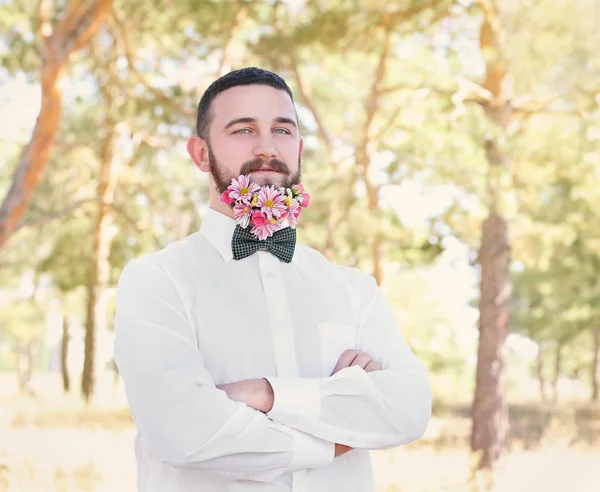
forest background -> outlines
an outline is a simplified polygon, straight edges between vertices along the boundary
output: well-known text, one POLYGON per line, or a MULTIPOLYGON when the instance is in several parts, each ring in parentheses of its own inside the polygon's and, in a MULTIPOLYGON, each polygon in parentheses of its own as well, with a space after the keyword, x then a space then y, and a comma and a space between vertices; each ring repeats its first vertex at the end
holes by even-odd
POLYGON ((121 385, 112 360, 114 293, 121 270, 130 259, 161 248, 198 230, 207 206, 207 178, 191 164, 184 145, 194 129, 196 106, 204 90, 217 77, 241 66, 258 66, 281 73, 293 89, 305 142, 304 184, 314 197, 299 226, 300 239, 336 263, 355 266, 374 276, 386 293, 409 345, 428 366, 434 394, 433 419, 423 439, 394 451, 373 453, 378 491, 593 491, 600 481, 600 220, 600 0, 154 0, 1 0, 0 5, 0 465, 0 491, 134 491, 133 428, 121 385))

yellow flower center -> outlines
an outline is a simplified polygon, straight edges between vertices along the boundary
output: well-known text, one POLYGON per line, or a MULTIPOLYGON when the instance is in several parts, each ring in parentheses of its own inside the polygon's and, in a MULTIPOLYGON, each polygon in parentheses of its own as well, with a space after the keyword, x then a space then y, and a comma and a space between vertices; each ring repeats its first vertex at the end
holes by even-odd
POLYGON ((240 194, 244 195, 248 193, 249 191, 250 190, 246 187, 242 187, 241 189, 240 187, 240 194))
POLYGON ((254 194, 252 199, 251 204, 253 207, 257 205, 258 201, 258 195, 256 194, 254 194))
POLYGON ((270 219, 268 219, 270 223, 274 224, 275 222, 276 224, 276 219, 272 218, 270 219))
POLYGON ((273 208, 274 207, 274 203, 273 200, 266 200, 265 202, 265 206, 269 208, 273 208))
POLYGON ((284 204, 288 207, 290 207, 292 203, 292 198, 288 196, 284 200, 284 204))

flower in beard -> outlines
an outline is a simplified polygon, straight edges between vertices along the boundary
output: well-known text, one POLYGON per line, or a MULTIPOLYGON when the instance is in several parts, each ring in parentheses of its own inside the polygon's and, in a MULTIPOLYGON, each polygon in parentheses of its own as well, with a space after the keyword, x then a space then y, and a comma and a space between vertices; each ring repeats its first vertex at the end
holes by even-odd
POLYGON ((302 208, 296 199, 292 199, 291 203, 287 211, 286 217, 291 228, 294 229, 296 228, 299 216, 302 211, 302 208))
POLYGON ((229 191, 229 198, 236 200, 241 200, 249 202, 252 200, 253 194, 259 190, 260 186, 256 183, 250 181, 250 177, 247 175, 240 175, 237 180, 233 179, 231 184, 228 189, 229 191))
POLYGON ((260 186, 250 182, 250 176, 242 175, 237 179, 233 179, 230 185, 221 196, 221 200, 225 203, 233 202, 234 220, 244 229, 251 225, 251 233, 262 242, 284 227, 296 228, 299 216, 310 200, 310 196, 305 191, 302 185, 293 185, 277 189, 271 185, 260 186))
POLYGON ((272 236, 274 232, 275 232, 281 228, 281 226, 277 220, 273 218, 269 219, 262 212, 258 212, 261 214, 261 218, 255 222, 253 219, 253 223, 258 224, 253 226, 251 232, 256 235, 259 240, 264 240, 267 238, 272 236))
POLYGON ((285 196, 273 186, 263 186, 258 193, 258 202, 256 206, 270 219, 279 219, 282 213, 286 211, 287 208, 284 202, 285 196))
POLYGON ((221 201, 226 204, 229 205, 235 202, 235 199, 230 196, 231 190, 227 189, 221 195, 221 201))
POLYGON ((298 202, 302 208, 307 208, 309 205, 311 197, 305 190, 303 184, 299 183, 292 186, 292 195, 298 202))
POLYGON ((251 205, 242 201, 240 201, 234 205, 233 210, 235 220, 242 228, 246 228, 249 224, 252 214, 253 210, 251 205))

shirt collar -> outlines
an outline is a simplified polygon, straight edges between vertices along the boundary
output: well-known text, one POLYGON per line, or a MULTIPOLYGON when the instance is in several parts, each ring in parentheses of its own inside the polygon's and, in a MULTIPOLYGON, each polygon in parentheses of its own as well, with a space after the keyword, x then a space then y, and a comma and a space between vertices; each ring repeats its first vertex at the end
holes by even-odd
MULTIPOLYGON (((202 221, 200 229, 200 233, 214 246, 227 263, 233 259, 232 247, 231 244, 234 231, 236 227, 236 223, 234 219, 226 215, 211 208, 208 208, 202 221)), ((292 263, 297 264, 300 257, 297 243, 295 249, 292 263)))

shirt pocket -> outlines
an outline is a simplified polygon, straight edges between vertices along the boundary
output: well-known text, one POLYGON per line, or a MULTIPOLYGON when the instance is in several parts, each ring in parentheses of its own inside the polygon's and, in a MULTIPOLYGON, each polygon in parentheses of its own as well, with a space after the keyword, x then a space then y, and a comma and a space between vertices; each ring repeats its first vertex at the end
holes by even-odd
POLYGON ((353 325, 338 323, 319 323, 318 326, 320 338, 321 358, 321 375, 327 377, 331 375, 340 357, 345 350, 356 348, 357 328, 353 325))

